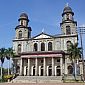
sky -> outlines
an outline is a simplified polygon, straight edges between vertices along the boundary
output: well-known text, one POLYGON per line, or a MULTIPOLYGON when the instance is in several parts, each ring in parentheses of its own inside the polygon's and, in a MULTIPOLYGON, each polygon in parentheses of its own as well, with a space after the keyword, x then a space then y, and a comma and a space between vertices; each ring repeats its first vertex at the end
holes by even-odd
MULTIPOLYGON (((78 27, 84 25, 85 27, 85 0, 0 0, 0 48, 5 47, 5 48, 12 47, 12 40, 15 36, 15 27, 19 24, 18 20, 21 13, 25 12, 27 14, 30 21, 28 25, 32 28, 32 36, 34 36, 42 32, 42 29, 44 29, 44 32, 50 34, 54 35, 56 34, 60 34, 61 32, 60 24, 62 19, 62 15, 61 17, 64 8, 67 2, 72 9, 75 15, 74 16, 75 21, 77 21, 77 25, 78 27)), ((82 36, 83 40, 83 44, 84 54, 85 56, 85 40, 84 35, 85 37, 84 33, 82 36)), ((79 47, 80 45, 80 37, 79 39, 79 47)), ((5 65, 4 63, 4 67, 6 67, 6 64, 5 65)), ((9 62, 7 61, 5 61, 5 63, 9 62)))

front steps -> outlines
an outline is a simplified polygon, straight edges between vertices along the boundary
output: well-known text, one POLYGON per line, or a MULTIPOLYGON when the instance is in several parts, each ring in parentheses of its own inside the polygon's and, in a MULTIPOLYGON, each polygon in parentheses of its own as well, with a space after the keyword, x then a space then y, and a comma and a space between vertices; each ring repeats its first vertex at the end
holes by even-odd
POLYGON ((14 83, 55 83, 62 82, 62 76, 17 76, 16 78, 11 81, 14 83))
POLYGON ((64 76, 64 80, 80 80, 81 82, 82 78, 81 76, 75 76, 77 77, 71 76, 64 76))

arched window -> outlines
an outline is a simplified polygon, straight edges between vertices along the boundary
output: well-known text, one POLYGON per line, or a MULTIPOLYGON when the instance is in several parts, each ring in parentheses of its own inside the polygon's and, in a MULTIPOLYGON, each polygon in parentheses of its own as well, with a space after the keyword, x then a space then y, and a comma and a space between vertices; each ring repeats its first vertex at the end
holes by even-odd
POLYGON ((66 34, 71 34, 71 31, 70 26, 66 26, 66 34))
POLYGON ((19 39, 23 38, 22 37, 22 31, 19 31, 19 39))
POLYGON ((73 74, 73 68, 70 64, 68 67, 68 74, 73 74))
POLYGON ((21 44, 19 44, 18 47, 18 53, 21 53, 21 44))
POLYGON ((21 20, 21 24, 23 27, 23 20, 21 20))
POLYGON ((43 43, 41 43, 41 51, 45 51, 45 44, 43 43))
POLYGON ((52 51, 52 42, 49 42, 48 45, 48 51, 52 51))
POLYGON ((67 20, 69 20, 69 14, 67 14, 67 20))
POLYGON ((67 41, 67 49, 69 49, 71 44, 71 41, 67 41))
POLYGON ((38 50, 38 46, 37 43, 34 43, 34 51, 37 51, 38 50))
POLYGON ((80 73, 80 68, 78 64, 76 69, 77 71, 77 75, 81 74, 80 73))

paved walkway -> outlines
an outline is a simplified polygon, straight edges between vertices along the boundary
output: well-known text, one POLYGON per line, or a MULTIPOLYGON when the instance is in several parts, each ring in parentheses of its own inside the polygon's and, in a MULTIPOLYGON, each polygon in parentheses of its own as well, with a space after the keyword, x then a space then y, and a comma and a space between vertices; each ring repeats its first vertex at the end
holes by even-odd
POLYGON ((0 85, 85 85, 85 83, 0 83, 0 85))

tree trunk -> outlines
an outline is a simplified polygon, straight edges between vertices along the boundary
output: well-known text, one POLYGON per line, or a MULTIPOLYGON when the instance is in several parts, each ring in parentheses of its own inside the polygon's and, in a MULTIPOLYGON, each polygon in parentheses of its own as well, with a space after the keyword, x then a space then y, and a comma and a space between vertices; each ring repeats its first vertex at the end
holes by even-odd
POLYGON ((77 75, 76 71, 77 73, 76 68, 77 70, 76 65, 76 60, 74 60, 74 76, 76 81, 76 75, 77 77, 76 73, 77 75))
POLYGON ((73 74, 76 81, 76 63, 74 59, 72 60, 73 68, 73 74))
POLYGON ((8 75, 10 75, 10 58, 8 61, 8 75))
POLYGON ((1 80, 2 78, 3 72, 2 74, 3 67, 3 63, 1 61, 1 80))

